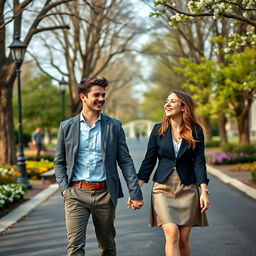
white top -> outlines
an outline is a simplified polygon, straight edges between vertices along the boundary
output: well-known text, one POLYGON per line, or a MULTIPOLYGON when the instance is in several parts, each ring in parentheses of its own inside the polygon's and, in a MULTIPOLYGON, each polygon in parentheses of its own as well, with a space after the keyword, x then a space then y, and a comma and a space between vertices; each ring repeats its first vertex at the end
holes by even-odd
POLYGON ((177 143, 173 138, 173 144, 175 155, 176 158, 178 154, 178 152, 179 150, 181 145, 182 139, 180 139, 177 143))

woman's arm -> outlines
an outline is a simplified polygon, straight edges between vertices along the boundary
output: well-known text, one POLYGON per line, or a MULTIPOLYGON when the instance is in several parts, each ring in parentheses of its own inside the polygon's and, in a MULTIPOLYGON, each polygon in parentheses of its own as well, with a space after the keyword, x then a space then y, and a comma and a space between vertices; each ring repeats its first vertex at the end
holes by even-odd
POLYGON ((156 124, 153 128, 148 142, 147 151, 144 159, 141 165, 138 175, 138 179, 141 180, 142 180, 147 183, 154 168, 157 160, 158 152, 156 140, 157 132, 159 125, 156 124))
POLYGON ((197 133, 196 141, 197 139, 196 145, 194 151, 194 170, 198 185, 203 183, 207 184, 209 183, 209 179, 207 178, 206 167, 205 154, 204 150, 205 148, 204 141, 204 137, 203 130, 202 128, 198 126, 196 135, 197 133))

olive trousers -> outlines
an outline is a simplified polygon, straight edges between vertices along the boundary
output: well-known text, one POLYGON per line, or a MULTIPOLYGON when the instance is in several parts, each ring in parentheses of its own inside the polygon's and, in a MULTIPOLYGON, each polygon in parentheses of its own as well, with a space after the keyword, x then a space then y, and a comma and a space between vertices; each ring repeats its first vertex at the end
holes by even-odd
POLYGON ((69 256, 84 256, 85 254, 86 232, 88 221, 91 214, 92 217, 99 249, 100 249, 100 255, 105 256, 116 256, 115 234, 116 234, 114 226, 115 212, 115 208, 108 192, 106 188, 96 190, 85 188, 71 187, 64 191, 65 215, 68 241, 67 254, 69 256))

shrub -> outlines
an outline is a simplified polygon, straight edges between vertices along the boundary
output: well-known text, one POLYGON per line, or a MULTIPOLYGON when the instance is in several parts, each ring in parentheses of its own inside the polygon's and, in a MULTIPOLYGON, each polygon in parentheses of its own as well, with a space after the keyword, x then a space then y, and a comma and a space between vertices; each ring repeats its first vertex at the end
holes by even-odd
MULTIPOLYGON (((23 143, 26 148, 31 140, 31 134, 28 133, 23 131, 23 143)), ((15 130, 14 132, 15 140, 15 144, 18 145, 18 130, 15 130)))
POLYGON ((53 162, 54 158, 54 155, 46 154, 45 155, 37 156, 38 155, 26 156, 26 160, 30 161, 31 160, 36 161, 40 161, 45 160, 53 162))
POLYGON ((206 140, 205 145, 207 148, 214 147, 219 147, 220 145, 220 141, 212 140, 208 141, 207 142, 206 140))
POLYGON ((251 171, 251 176, 253 181, 256 181, 256 170, 252 170, 254 171, 251 171))
POLYGON ((256 145, 237 145, 231 144, 227 144, 223 146, 222 149, 224 152, 235 153, 239 153, 252 154, 256 153, 256 145))
POLYGON ((19 200, 22 199, 26 191, 26 187, 22 184, 9 184, 7 185, 1 185, 0 188, 0 208, 2 208, 7 205, 19 200))

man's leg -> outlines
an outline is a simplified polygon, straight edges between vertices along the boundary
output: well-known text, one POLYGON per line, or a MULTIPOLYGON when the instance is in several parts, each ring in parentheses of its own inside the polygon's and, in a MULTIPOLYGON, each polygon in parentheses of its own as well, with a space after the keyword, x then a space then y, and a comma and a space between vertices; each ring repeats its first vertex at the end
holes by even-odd
POLYGON ((92 209, 92 216, 99 248, 100 248, 100 255, 105 256, 116 256, 116 247, 114 238, 116 234, 114 225, 115 213, 115 208, 108 192, 105 188, 104 190, 99 190, 95 191, 93 198, 94 198, 92 209))
POLYGON ((86 236, 86 229, 90 214, 90 201, 91 195, 90 191, 86 191, 78 189, 72 186, 65 194, 65 212, 67 232, 68 239, 67 256, 85 256, 85 249, 84 251, 86 236))
POLYGON ((42 145, 40 144, 38 144, 36 145, 37 149, 37 156, 39 157, 42 149, 42 145))

